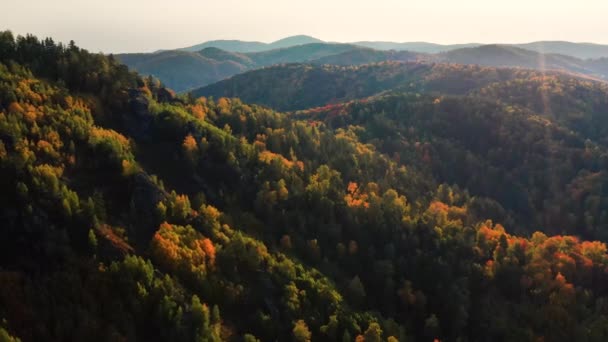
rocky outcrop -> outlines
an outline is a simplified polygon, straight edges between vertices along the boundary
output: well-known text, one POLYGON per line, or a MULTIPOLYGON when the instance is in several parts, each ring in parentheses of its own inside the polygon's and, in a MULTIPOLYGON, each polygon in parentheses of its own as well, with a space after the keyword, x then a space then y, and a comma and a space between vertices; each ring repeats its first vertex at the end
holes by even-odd
POLYGON ((170 89, 164 87, 160 87, 162 88, 159 88, 156 95, 159 102, 173 102, 176 100, 176 96, 175 92, 170 89))
POLYGON ((158 203, 166 199, 167 195, 163 190, 158 187, 146 173, 140 173, 134 176, 133 185, 133 189, 131 193, 131 209, 138 219, 136 225, 138 230, 137 235, 142 238, 148 238, 152 236, 158 227, 158 219, 156 215, 156 208, 158 203))
POLYGON ((123 116, 123 123, 127 134, 138 140, 145 140, 150 135, 149 130, 152 124, 153 116, 149 109, 149 101, 144 91, 139 89, 129 89, 129 113, 123 116))

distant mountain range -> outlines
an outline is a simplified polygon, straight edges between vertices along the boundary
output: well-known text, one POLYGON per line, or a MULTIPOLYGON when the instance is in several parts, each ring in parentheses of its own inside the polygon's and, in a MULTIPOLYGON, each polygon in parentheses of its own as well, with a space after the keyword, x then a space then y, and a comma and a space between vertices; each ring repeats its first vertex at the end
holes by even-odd
MULTIPOLYGON (((557 49, 558 45, 550 44, 541 47, 540 43, 529 44, 527 49, 511 45, 490 45, 472 46, 435 53, 425 53, 412 51, 375 49, 354 44, 332 43, 320 43, 316 42, 255 52, 240 53, 209 46, 197 51, 175 50, 150 53, 115 55, 120 61, 143 74, 149 74, 159 78, 167 86, 179 92, 183 92, 205 86, 243 72, 268 66, 289 63, 327 64, 345 66, 352 66, 389 61, 419 61, 429 63, 441 63, 474 64, 498 67, 515 67, 539 70, 559 70, 586 76, 596 79, 608 79, 608 58, 593 59, 583 59, 568 55, 535 51, 544 49, 548 46, 557 49)), ((298 36, 284 39, 268 45, 281 46, 314 40, 314 37, 298 36)), ((560 46, 564 49, 572 48, 574 43, 560 46)), ((387 47, 386 43, 373 43, 380 47, 387 47)), ((426 49, 437 49, 441 47, 428 45, 426 49)), ((597 51, 599 46, 594 45, 597 51)))
POLYGON ((359 41, 351 44, 379 50, 386 50, 407 51, 434 54, 462 48, 475 47, 483 45, 478 43, 460 44, 445 45, 426 42, 406 42, 402 43, 377 41, 359 41))
POLYGON ((381 51, 349 44, 312 43, 258 52, 240 53, 223 50, 216 47, 208 47, 196 52, 180 50, 163 51, 154 53, 122 54, 115 56, 123 63, 143 74, 150 74, 160 79, 165 85, 179 92, 185 91, 210 84, 248 70, 279 64, 290 63, 330 64, 343 65, 357 65, 390 60, 404 61, 415 60, 421 58, 419 54, 403 51, 381 51))
MULTIPOLYGON (((180 49, 181 50, 195 52, 209 47, 213 47, 232 52, 248 53, 249 52, 258 52, 313 43, 337 43, 324 41, 320 39, 305 35, 292 36, 270 43, 256 42, 236 40, 215 40, 180 49)), ((548 53, 561 54, 583 59, 595 59, 604 57, 608 57, 608 45, 595 44, 591 43, 578 43, 563 41, 539 41, 530 43, 516 44, 504 44, 542 53, 548 53)), ((439 44, 427 42, 401 42, 379 41, 359 41, 346 44, 362 46, 378 50, 385 50, 408 51, 433 54, 464 48, 476 47, 487 44, 474 43, 458 44, 439 44)))
MULTIPOLYGON (((524 49, 541 53, 546 53, 567 55, 581 59, 595 59, 608 57, 608 45, 604 45, 588 43, 577 43, 562 41, 540 41, 531 43, 517 44, 499 44, 502 45, 524 49)), ((414 52, 435 54, 465 48, 473 48, 485 45, 496 45, 494 44, 481 44, 477 43, 444 45, 425 42, 410 42, 402 43, 369 41, 353 42, 352 44, 371 48, 379 50, 394 50, 401 51, 405 50, 414 52)))
POLYGON ((538 42, 534 42, 523 44, 517 44, 513 46, 542 53, 552 53, 566 55, 576 57, 582 59, 595 59, 608 57, 608 45, 604 45, 588 43, 576 43, 564 41, 540 41, 538 42))
POLYGON ((228 40, 215 40, 180 49, 181 50, 195 52, 206 48, 213 47, 232 52, 239 52, 243 53, 258 52, 295 46, 314 43, 323 43, 322 40, 312 37, 304 35, 297 35, 284 38, 271 43, 266 43, 254 41, 228 40))
POLYGON ((466 48, 454 50, 434 55, 432 59, 435 61, 442 62, 462 64, 475 64, 487 66, 506 67, 516 67, 543 70, 561 70, 591 75, 596 73, 590 65, 588 61, 569 56, 549 53, 545 54, 508 45, 485 45, 473 48, 466 48))

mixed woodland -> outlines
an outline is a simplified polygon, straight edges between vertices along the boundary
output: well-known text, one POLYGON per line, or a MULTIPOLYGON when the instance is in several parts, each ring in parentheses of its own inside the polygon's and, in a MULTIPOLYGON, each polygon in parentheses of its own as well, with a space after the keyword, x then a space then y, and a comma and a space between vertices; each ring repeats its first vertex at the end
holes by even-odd
POLYGON ((394 62, 357 66, 284 65, 237 76, 226 89, 216 84, 217 94, 176 94, 157 79, 136 74, 111 56, 90 53, 74 45, 0 32, 0 341, 491 341, 604 341, 608 339, 608 144, 606 140, 608 87, 602 83, 564 73, 476 66, 394 62))

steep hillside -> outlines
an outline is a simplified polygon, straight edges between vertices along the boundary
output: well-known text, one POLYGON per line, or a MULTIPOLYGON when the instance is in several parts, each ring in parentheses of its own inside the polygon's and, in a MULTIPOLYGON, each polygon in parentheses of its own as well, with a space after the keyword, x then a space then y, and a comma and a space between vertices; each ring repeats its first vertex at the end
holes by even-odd
MULTIPOLYGON (((569 233, 595 239, 608 240, 608 222, 604 214, 608 205, 608 194, 604 190, 608 185, 608 176, 604 169, 608 160, 608 151, 603 133, 596 134, 598 129, 606 129, 607 112, 595 112, 589 107, 582 107, 576 102, 560 101, 550 102, 556 106, 569 106, 553 118, 531 111, 527 105, 535 106, 534 83, 524 84, 528 91, 527 97, 511 102, 505 97, 498 102, 474 96, 460 97, 440 97, 404 95, 383 96, 369 101, 357 101, 344 105, 331 105, 298 113, 298 118, 322 121, 335 129, 347 129, 351 127, 362 127, 358 136, 363 142, 372 143, 380 151, 402 161, 411 167, 429 170, 437 180, 465 188, 474 196, 493 197, 507 212, 495 208, 495 218, 518 228, 517 232, 525 234, 532 229, 541 229, 548 233, 569 233)), ((597 95, 603 109, 607 101, 608 92, 605 87, 599 91, 578 89, 578 94, 597 95)), ((556 85, 562 80, 551 80, 556 85)))
MULTIPOLYGON (((244 74, 200 90, 196 95, 236 96, 251 102, 288 110, 328 105, 320 109, 309 110, 313 119, 318 119, 318 113, 326 113, 331 119, 344 125, 379 125, 371 139, 376 139, 377 147, 390 146, 386 154, 405 153, 401 157, 411 159, 413 142, 402 138, 411 134, 411 129, 421 127, 414 115, 446 122, 422 130, 414 141, 446 141, 446 147, 440 142, 437 163, 432 169, 439 182, 456 183, 478 195, 488 196, 492 192, 506 208, 512 211, 513 219, 522 227, 554 227, 553 232, 569 231, 567 227, 577 227, 569 233, 585 233, 587 237, 604 238, 606 221, 585 221, 591 211, 595 220, 603 216, 588 207, 578 205, 586 196, 590 196, 586 203, 597 203, 601 208, 603 195, 591 190, 589 175, 598 175, 594 180, 603 182, 601 170, 606 157, 608 117, 605 109, 608 105, 608 85, 556 72, 543 73, 529 70, 457 65, 440 65, 387 63, 356 68, 322 67, 295 65, 271 68, 244 74), (471 147, 453 143, 454 139, 469 139, 472 130, 496 136, 488 137, 484 147, 491 150, 476 156, 471 147), (388 91, 434 94, 420 102, 416 97, 365 99, 372 95, 388 91), (507 152, 512 162, 530 160, 536 162, 551 157, 532 168, 488 160, 489 156, 499 157, 507 152), (467 101, 445 100, 452 108, 443 113, 427 102, 441 102, 444 95, 467 95, 467 101), (457 136, 442 136, 456 117, 472 124, 461 128, 457 136), (496 140, 504 134, 491 131, 507 125, 517 127, 502 140, 496 140), (533 144, 541 144, 540 154, 523 154, 533 144), (467 112, 484 114, 489 117, 460 118, 467 112), (361 105, 343 105, 339 102, 362 99, 361 105), (445 164, 445 155, 460 155, 445 164), (514 117, 513 121, 501 122, 503 116, 514 117), (370 113, 358 121, 359 112, 370 113), (413 122, 401 122, 400 114, 413 122), (378 122, 385 116, 391 117, 387 122, 378 122), (476 176, 474 170, 485 170, 476 176), (503 184, 495 179, 508 179, 503 184), (245 87, 256 83, 261 87, 245 87), (508 147, 512 142, 523 144, 508 147), (534 173, 541 178, 534 182, 534 173), (396 141, 387 142, 391 135, 396 141), (498 173, 487 172, 489 168, 498 173)), ((475 135, 471 145, 483 140, 480 135, 475 135)))
MULTIPOLYGON (((239 133, 232 134, 225 124, 214 120, 234 114, 255 120, 253 130, 264 130, 264 122, 278 121, 281 116, 257 107, 227 105, 226 99, 215 104, 202 99, 188 103, 155 84, 146 82, 103 55, 92 55, 75 47, 64 48, 32 37, 14 39, 10 33, 0 34, 0 177, 4 191, 1 201, 0 225, 4 238, 0 243, 0 337, 10 336, 7 330, 25 341, 54 340, 248 340, 277 340, 302 335, 317 338, 368 334, 405 336, 405 330, 360 305, 351 309, 333 281, 345 282, 347 275, 330 278, 297 260, 301 257, 313 263, 316 254, 299 254, 311 244, 296 232, 275 231, 279 224, 264 220, 274 195, 282 203, 290 197, 320 207, 325 194, 317 199, 313 184, 309 190, 297 186, 317 172, 336 172, 321 164, 320 149, 309 150, 309 157, 299 150, 303 162, 268 151, 239 133), (187 191, 177 195, 172 186, 187 191)), ((395 167, 377 153, 370 159, 391 168, 395 167)), ((346 148, 357 155, 354 141, 346 148)), ((338 137, 326 135, 336 146, 338 137)), ((342 200, 340 188, 333 200, 342 200)))
MULTIPOLYGON (((29 36, 14 39, 8 31, 0 33, 0 181, 3 191, 0 207, 0 338, 11 341, 13 336, 25 341, 71 340, 102 341, 273 341, 548 340, 606 341, 608 310, 600 304, 608 300, 607 244, 571 236, 543 234, 563 231, 605 239, 604 148, 521 104, 512 105, 478 97, 397 94, 289 115, 229 98, 177 97, 152 79, 142 79, 111 58, 29 36), (547 216, 547 226, 518 225, 547 216)), ((524 73, 477 67, 461 67, 480 88, 490 87, 485 70, 495 76, 526 78, 524 73)), ((370 73, 382 84, 398 80, 381 65, 351 69, 370 73)), ((411 64, 407 72, 427 75, 434 67, 411 64)), ((347 68, 307 66, 309 72, 338 70, 342 76, 347 68)), ((440 78, 425 77, 426 82, 442 83, 440 78)))

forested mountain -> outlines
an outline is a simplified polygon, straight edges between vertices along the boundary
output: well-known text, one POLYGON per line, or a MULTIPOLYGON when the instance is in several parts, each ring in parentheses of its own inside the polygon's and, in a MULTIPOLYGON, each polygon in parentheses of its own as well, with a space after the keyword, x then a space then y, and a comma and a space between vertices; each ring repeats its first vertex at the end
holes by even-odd
POLYGON ((305 62, 309 61, 314 63, 318 59, 341 54, 350 51, 363 49, 363 48, 347 44, 336 44, 314 43, 312 44, 300 45, 287 48, 278 49, 248 54, 256 63, 259 67, 277 64, 305 62))
MULTIPOLYGON (((115 57, 130 67, 145 75, 152 75, 160 79, 163 83, 179 92, 199 87, 216 82, 247 70, 283 63, 305 62, 320 63, 329 56, 341 56, 342 53, 359 50, 368 53, 368 49, 346 44, 318 44, 314 43, 254 53, 235 53, 211 47, 206 48, 196 52, 178 51, 180 50, 165 51, 149 54, 120 54, 115 57)), ((411 54, 401 52, 400 59, 411 58, 411 54)), ((358 64, 369 63, 371 57, 366 57, 358 64)), ((344 62, 349 65, 349 56, 344 56, 344 62)), ((384 60, 389 57, 385 56, 375 59, 384 60)), ((341 57, 333 60, 339 62, 341 57)))
POLYGON ((271 43, 267 46, 271 49, 275 49, 286 48, 301 45, 317 43, 327 43, 321 40, 310 36, 304 35, 295 35, 297 36, 292 36, 281 39, 271 43))
POLYGON ((346 44, 313 43, 284 48, 252 53, 240 53, 230 52, 216 48, 206 48, 198 52, 168 51, 149 54, 125 54, 115 56, 122 62, 144 74, 149 74, 157 77, 168 86, 179 92, 201 87, 230 77, 248 70, 286 63, 298 63, 325 64, 351 66, 391 61, 418 61, 428 63, 446 63, 469 64, 502 67, 515 67, 542 70, 559 70, 586 75, 593 78, 608 79, 608 59, 584 60, 568 56, 548 53, 544 54, 508 45, 488 45, 457 49, 435 54, 425 54, 392 50, 386 51, 346 44))
POLYGON ((531 228, 547 227, 549 233, 567 232, 595 239, 607 239, 606 203, 604 166, 608 158, 608 116, 608 84, 556 72, 545 73, 529 70, 496 68, 477 66, 386 63, 355 68, 321 67, 294 65, 271 68, 244 74, 200 90, 196 95, 239 97, 246 101, 285 110, 320 107, 296 113, 299 119, 321 121, 333 128, 364 127, 359 137, 362 141, 373 144, 385 154, 409 160, 422 149, 429 159, 418 167, 428 168, 438 181, 458 185, 476 195, 495 198, 507 211, 498 210, 502 221, 512 222, 525 234, 531 228), (402 92, 428 95, 421 96, 382 95, 366 98, 375 94, 402 92), (245 84, 259 84, 261 87, 246 87, 245 84), (286 84, 299 84, 295 88, 286 84))
POLYGON ((549 54, 542 54, 537 52, 509 46, 505 45, 486 45, 478 47, 458 49, 436 55, 436 61, 463 64, 473 64, 491 66, 516 67, 535 69, 555 69, 583 73, 593 73, 586 66, 586 62, 576 58, 563 55, 549 54))
POLYGON ((297 35, 284 38, 271 43, 253 42, 234 40, 215 40, 180 49, 185 51, 196 52, 206 48, 217 48, 231 52, 247 53, 252 52, 258 52, 295 46, 314 43, 324 43, 323 41, 316 38, 304 35, 297 35))
POLYGON ((275 66, 244 73, 223 81, 192 91, 192 96, 238 97, 247 102, 265 105, 280 110, 304 109, 373 95, 379 92, 401 86, 408 86, 413 81, 419 81, 428 73, 432 66, 428 64, 412 63, 383 63, 379 64, 363 65, 358 67, 323 65, 295 64, 275 66))
MULTIPOLYGON (((234 98, 176 95, 153 78, 143 78, 109 57, 29 36, 14 38, 9 31, 0 33, 0 231, 0 340, 173 341, 457 341, 605 341, 608 337, 608 257, 606 243, 606 209, 605 85, 567 75, 488 67, 392 63, 357 67, 318 67, 297 65, 267 68, 279 82, 306 82, 306 73, 320 73, 330 89, 354 84, 341 98, 353 101, 285 114, 234 98), (456 88, 453 80, 468 80, 456 88), (391 92, 366 98, 384 89, 391 92)), ((296 107, 316 103, 312 95, 296 107)))
POLYGON ((342 66, 299 64, 281 65, 252 71, 237 75, 229 79, 192 91, 193 96, 238 97, 247 102, 264 105, 280 110, 295 110, 321 106, 331 103, 338 103, 374 95, 384 91, 399 90, 414 92, 431 92, 439 94, 449 94, 462 95, 492 84, 496 82, 505 82, 524 77, 537 77, 562 75, 556 71, 539 72, 509 68, 498 68, 475 65, 461 65, 435 64, 416 62, 400 63, 392 62, 356 66, 342 66))
POLYGON ((184 51, 195 52, 208 48, 215 48, 231 52, 241 53, 254 52, 269 50, 266 43, 259 42, 253 41, 229 40, 214 40, 191 46, 179 49, 184 51))
POLYGON ((370 49, 354 49, 348 51, 323 57, 315 60, 311 63, 323 65, 332 65, 353 66, 383 62, 388 61, 413 61, 417 60, 422 56, 419 54, 406 51, 381 51, 370 49))
POLYGON ((237 55, 213 48, 208 48, 213 50, 206 49, 197 53, 193 52, 179 51, 174 50, 161 52, 152 54, 124 54, 116 56, 119 61, 144 74, 153 75, 161 80, 166 84, 178 91, 182 91, 198 87, 204 84, 212 83, 217 81, 248 70, 251 62, 244 56, 237 55))
MULTIPOLYGON (((343 106, 330 106, 300 113, 302 119, 321 120, 334 128, 363 127, 358 136, 362 142, 373 144, 378 150, 399 160, 408 160, 409 166, 428 170, 438 182, 454 184, 466 189, 474 196, 493 197, 501 206, 494 206, 494 220, 508 223, 518 233, 525 235, 538 228, 548 234, 569 233, 592 239, 608 240, 608 224, 606 213, 608 194, 604 191, 608 184, 605 170, 608 153, 607 146, 591 139, 599 127, 606 128, 605 113, 588 114, 589 126, 583 126, 576 112, 568 112, 566 116, 552 119, 521 106, 484 100, 474 97, 422 97, 398 95, 388 95, 363 103, 356 102, 343 106), (415 160, 417 154, 424 158, 415 160)), ((604 88, 599 108, 604 107, 608 98, 604 88)), ((523 85, 529 90, 533 86, 523 85)))
POLYGON ((577 74, 600 80, 608 80, 608 58, 592 59, 581 59, 567 55, 551 53, 542 53, 507 45, 485 45, 480 47, 459 49, 428 56, 421 56, 420 60, 429 62, 442 63, 472 64, 479 65, 501 67, 511 67, 531 69, 537 70, 545 72, 550 71, 559 71, 577 74))

